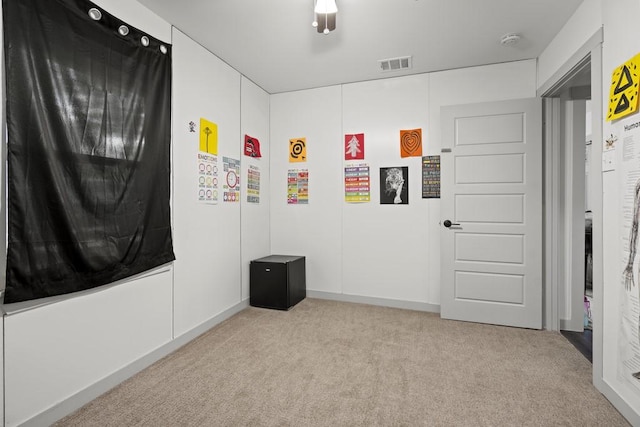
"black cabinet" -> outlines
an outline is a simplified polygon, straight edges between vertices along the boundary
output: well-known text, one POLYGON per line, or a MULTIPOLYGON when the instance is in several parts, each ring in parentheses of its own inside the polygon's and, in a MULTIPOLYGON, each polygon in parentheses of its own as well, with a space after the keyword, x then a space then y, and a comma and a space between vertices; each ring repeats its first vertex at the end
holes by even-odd
POLYGON ((250 305, 257 307, 287 310, 302 300, 306 297, 306 283, 305 256, 271 255, 266 257, 250 261, 250 305))

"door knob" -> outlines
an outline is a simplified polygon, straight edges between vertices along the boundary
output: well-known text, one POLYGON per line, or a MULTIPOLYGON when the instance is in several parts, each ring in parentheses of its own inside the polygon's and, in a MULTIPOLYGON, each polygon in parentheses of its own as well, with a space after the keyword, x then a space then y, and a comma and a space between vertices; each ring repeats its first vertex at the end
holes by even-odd
POLYGON ((453 223, 449 220, 445 220, 443 223, 444 226, 448 228, 452 226, 458 226, 461 224, 457 223, 453 223))

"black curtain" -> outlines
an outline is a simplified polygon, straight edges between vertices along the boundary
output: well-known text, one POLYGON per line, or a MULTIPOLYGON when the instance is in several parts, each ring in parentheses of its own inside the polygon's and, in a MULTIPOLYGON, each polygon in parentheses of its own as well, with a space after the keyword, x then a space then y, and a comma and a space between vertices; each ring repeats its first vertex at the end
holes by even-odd
POLYGON ((8 241, 5 304, 78 291, 113 282, 174 260, 170 220, 170 153, 171 47, 122 22, 87 0, 3 0, 3 19, 6 77, 8 146, 8 241), (101 14, 100 20, 93 20, 88 12, 93 7, 101 14), (124 25, 129 32, 123 36, 118 29, 124 25))

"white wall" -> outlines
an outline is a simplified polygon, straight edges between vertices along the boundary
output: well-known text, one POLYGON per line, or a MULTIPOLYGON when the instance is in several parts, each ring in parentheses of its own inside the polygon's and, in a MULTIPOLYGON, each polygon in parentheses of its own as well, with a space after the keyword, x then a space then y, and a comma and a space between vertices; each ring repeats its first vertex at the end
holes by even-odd
POLYGON ((602 6, 603 0, 584 0, 571 18, 538 58, 538 87, 544 85, 573 54, 596 32, 602 27, 602 6))
POLYGON ((222 167, 222 156, 240 159, 240 74, 175 28, 173 34, 173 104, 174 108, 173 127, 173 174, 174 178, 173 199, 174 247, 176 256, 174 297, 175 337, 180 335, 201 324, 223 310, 241 301, 240 252, 240 203, 223 202, 222 193, 223 172, 222 167), (201 117, 218 124, 218 137, 219 197, 216 205, 198 203, 196 198, 198 138, 201 117), (188 124, 192 121, 198 124, 198 132, 190 133, 188 124))
MULTIPOLYGON (((603 379, 631 408, 635 408, 636 420, 640 423, 640 389, 631 387, 617 376, 618 356, 618 333, 620 329, 619 310, 620 292, 623 286, 621 282, 622 268, 622 244, 627 242, 628 236, 621 236, 620 228, 623 213, 619 211, 620 199, 626 187, 623 183, 626 177, 620 176, 618 170, 603 173, 603 212, 604 260, 603 353, 603 379)), ((637 24, 637 18, 640 14, 640 5, 637 1, 621 0, 614 2, 603 2, 602 16, 605 29, 605 38, 603 46, 603 108, 607 108, 611 75, 615 68, 640 52, 640 29, 637 24)), ((603 130, 603 135, 609 135, 613 132, 610 122, 605 122, 603 130)), ((603 141, 594 141, 593 150, 602 148, 603 141)), ((634 121, 638 120, 638 113, 634 113, 634 121)), ((621 138, 625 135, 617 135, 621 138)))
POLYGON ((6 317, 4 334, 5 356, 5 395, 6 425, 17 425, 73 395, 171 340, 171 274, 168 270, 163 273, 72 298, 60 302, 6 317))
POLYGON ((328 292, 341 292, 342 255, 343 256, 340 200, 342 200, 341 145, 341 86, 331 86, 325 88, 271 95, 271 192, 271 254, 306 255, 306 269, 307 289, 328 292), (309 205, 287 205, 287 169, 305 169, 309 169, 309 205), (306 137, 308 161, 289 164, 289 139, 306 137))
MULTIPOLYGON (((172 264, 117 284, 50 300, 48 305, 25 304, 3 307, 11 312, 3 318, 4 380, 5 424, 10 426, 29 421, 39 424, 47 424, 82 401, 88 395, 133 373, 234 311, 247 305, 242 301, 248 297, 248 260, 269 253, 269 95, 222 61, 179 32, 138 3, 127 0, 103 0, 95 2, 111 13, 155 37, 173 44, 172 225, 176 261, 172 264), (223 155, 241 160, 241 196, 246 199, 246 170, 250 162, 259 165, 262 173, 262 199, 259 205, 223 203, 221 197, 218 205, 204 205, 195 203, 197 133, 189 133, 188 121, 199 123, 200 116, 218 123, 220 168, 223 155), (259 160, 243 157, 241 151, 245 132, 261 140, 263 158, 259 160)), ((4 119, 4 104, 0 104, 0 111, 4 119)))
MULTIPOLYGON (((365 133, 365 160, 370 165, 371 181, 371 202, 364 204, 345 203, 342 196, 332 208, 343 213, 342 218, 344 263, 341 292, 345 294, 428 303, 427 270, 427 225, 431 222, 426 213, 427 200, 421 199, 421 157, 400 158, 399 133, 401 129, 421 128, 423 132, 423 149, 426 156, 428 148, 428 74, 343 85, 343 134, 348 133, 365 133), (409 205, 380 205, 380 167, 409 166, 409 205)), ((337 167, 342 166, 344 140, 344 136, 333 141, 341 156, 336 163, 337 167)))
POLYGON ((400 158, 398 132, 402 129, 423 128, 423 155, 440 154, 440 107, 444 105, 534 97, 536 88, 536 62, 531 60, 511 63, 356 83, 271 96, 271 172, 271 230, 272 252, 307 255, 307 290, 343 295, 406 302, 409 307, 437 310, 440 299, 439 237, 440 233, 440 200, 421 198, 421 162, 419 158, 400 158), (344 133, 365 133, 365 161, 371 167, 371 203, 350 205, 343 200, 344 133), (379 167, 409 166, 409 205, 379 205, 379 167), (296 167, 309 167, 309 206, 286 205, 286 169, 296 167), (307 136, 309 161, 305 164, 288 163, 288 139, 307 136))
POLYGON ((270 254, 270 180, 269 108, 270 102, 269 95, 248 79, 243 77, 241 83, 241 124, 240 141, 243 145, 245 134, 258 139, 260 143, 262 158, 242 157, 241 176, 242 195, 241 208, 241 240, 242 262, 242 300, 249 299, 249 269, 250 261, 270 254), (260 174, 260 204, 248 203, 246 196, 247 172, 250 165, 258 167, 260 174))
MULTIPOLYGON (((594 358, 594 383, 634 425, 640 425, 640 392, 617 376, 619 362, 620 296, 622 268, 622 246, 628 237, 620 235, 622 214, 619 210, 620 198, 625 186, 621 185, 623 179, 616 170, 598 174, 602 177, 602 241, 603 283, 598 290, 594 269, 594 317, 595 327, 601 326, 601 330, 594 330, 594 357, 601 351, 603 360, 598 361, 594 358)), ((548 84, 550 77, 558 78, 557 72, 590 38, 600 27, 604 27, 604 42, 602 46, 602 98, 592 100, 592 117, 601 119, 608 103, 610 80, 613 69, 640 52, 640 29, 637 25, 637 17, 640 13, 640 4, 632 0, 609 1, 597 0, 585 0, 563 29, 539 58, 538 88, 548 84), (603 109, 596 113, 595 108, 603 109)), ((599 159, 604 141, 594 139, 591 148, 592 159, 599 159)), ((612 134, 611 123, 604 122, 603 135, 612 134)), ((592 205, 592 210, 597 211, 601 207, 592 205)), ((599 165, 594 165, 591 172, 599 169, 599 165)), ((594 227, 594 240, 599 231, 594 227)), ((597 177, 590 176, 592 185, 597 177)), ((594 247, 594 256, 597 256, 598 248, 594 247)))

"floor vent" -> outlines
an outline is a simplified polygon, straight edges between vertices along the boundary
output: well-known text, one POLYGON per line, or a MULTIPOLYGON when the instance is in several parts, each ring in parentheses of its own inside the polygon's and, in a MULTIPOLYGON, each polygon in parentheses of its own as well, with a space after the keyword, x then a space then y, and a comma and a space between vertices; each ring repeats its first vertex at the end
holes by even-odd
POLYGON ((381 71, 395 71, 399 70, 408 69, 412 67, 411 55, 406 57, 390 58, 391 59, 378 60, 379 66, 381 71))

